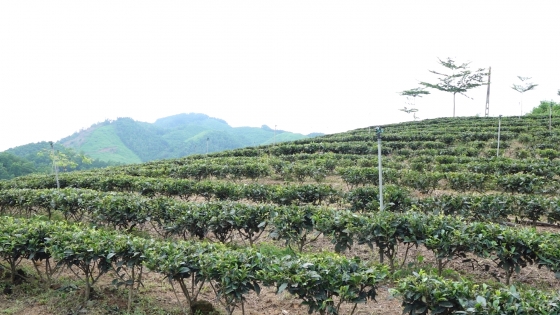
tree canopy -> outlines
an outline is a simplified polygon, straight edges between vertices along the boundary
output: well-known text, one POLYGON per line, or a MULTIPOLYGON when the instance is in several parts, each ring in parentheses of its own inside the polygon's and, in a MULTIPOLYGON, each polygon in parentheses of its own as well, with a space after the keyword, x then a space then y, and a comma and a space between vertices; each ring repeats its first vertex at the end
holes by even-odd
POLYGON ((439 76, 439 82, 437 83, 420 82, 420 84, 426 87, 453 94, 453 117, 455 117, 455 95, 460 94, 468 98, 471 98, 465 94, 469 90, 486 84, 484 81, 488 74, 484 68, 480 68, 474 71, 469 70, 470 62, 458 64, 452 59, 448 57, 445 61, 438 58, 440 66, 443 66, 448 73, 439 72, 433 70, 429 70, 430 72, 439 76))
POLYGON ((12 178, 29 174, 35 172, 36 170, 32 162, 26 160, 9 153, 1 152, 0 155, 0 179, 12 179, 12 178))
POLYGON ((560 115, 560 103, 557 103, 553 101, 541 101, 538 107, 533 108, 531 112, 526 115, 549 115, 549 111, 552 111, 553 116, 557 116, 560 115))
POLYGON ((415 98, 416 97, 422 97, 422 95, 426 95, 431 93, 423 88, 419 87, 420 88, 415 88, 407 90, 398 93, 402 96, 411 97, 415 98))
POLYGON ((513 89, 521 94, 520 99, 520 112, 521 116, 523 114, 522 109, 522 94, 526 92, 534 89, 539 84, 535 84, 530 82, 524 82, 531 79, 531 77, 526 77, 518 76, 518 79, 523 83, 521 84, 514 84, 512 85, 512 89, 513 89))

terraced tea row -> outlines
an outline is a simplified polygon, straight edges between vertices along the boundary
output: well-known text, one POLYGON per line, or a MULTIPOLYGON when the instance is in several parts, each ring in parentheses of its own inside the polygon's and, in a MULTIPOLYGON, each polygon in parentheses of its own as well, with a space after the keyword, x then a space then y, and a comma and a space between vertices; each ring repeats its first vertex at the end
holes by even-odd
MULTIPOLYGON (((179 283, 182 293, 190 306, 195 301, 203 285, 209 284, 230 315, 237 308, 244 309, 245 296, 251 292, 259 293, 261 285, 273 287, 280 293, 285 290, 299 299, 308 307, 310 313, 337 314, 342 303, 356 304, 375 299, 377 284, 387 276, 387 268, 328 253, 279 257, 268 256, 253 248, 235 249, 219 244, 179 241, 158 241, 130 236, 104 230, 88 228, 82 225, 70 225, 66 223, 18 219, 10 217, 0 217, 0 256, 15 276, 17 266, 24 258, 36 262, 53 260, 57 267, 64 266, 74 271, 76 276, 82 273, 86 285, 85 300, 89 299, 90 288, 103 276, 113 276, 115 285, 121 282, 131 288, 139 279, 138 274, 143 266, 161 274, 170 280, 179 283)), ((35 263, 39 277, 45 279, 53 276, 53 269, 40 270, 35 263)))
MULTIPOLYGON (((386 268, 327 253, 274 258, 252 248, 234 249, 218 244, 178 241, 159 241, 129 236, 113 232, 60 222, 51 222, 0 217, 0 255, 14 275, 17 265, 24 259, 47 262, 52 258, 57 265, 80 271, 84 274, 83 280, 86 284, 86 300, 93 284, 101 277, 113 273, 116 285, 120 282, 132 286, 138 279, 131 270, 141 271, 141 267, 145 266, 179 283, 184 296, 190 304, 195 300, 203 284, 208 282, 230 315, 237 307, 243 308, 246 295, 252 291, 259 293, 261 285, 276 287, 277 292, 286 291, 297 296, 313 312, 324 314, 337 314, 342 303, 356 304, 375 298, 377 284, 389 275, 386 268)), ((453 282, 421 273, 415 276, 401 280, 395 291, 404 296, 404 311, 419 314, 459 311, 501 314, 497 311, 538 309, 558 312, 557 296, 534 291, 524 292, 519 295, 512 289, 490 290, 488 286, 479 287, 463 282, 453 282)), ((430 233, 432 237, 425 240, 426 246, 434 248, 438 258, 443 259, 459 254, 476 235, 477 254, 488 255, 490 247, 498 258, 502 268, 511 275, 519 267, 534 261, 558 272, 560 238, 551 234, 538 234, 524 229, 519 235, 505 228, 475 224, 457 229, 462 223, 444 217, 432 218, 423 221, 446 223, 430 233), (443 243, 449 237, 454 240, 463 239, 462 244, 443 243)), ((392 230, 406 231, 395 224, 395 220, 412 223, 413 213, 404 217, 389 219, 392 230)), ((53 271, 46 262, 44 271, 35 264, 39 277, 46 280, 52 276, 53 271)), ((391 241, 377 243, 385 254, 390 253, 391 241)))
MULTIPOLYGON (((476 222, 466 223, 464 218, 432 214, 383 212, 360 214, 351 211, 320 207, 247 205, 238 203, 185 203, 165 198, 149 199, 120 194, 109 194, 101 195, 96 192, 86 191, 70 192, 67 196, 55 189, 49 197, 48 192, 28 191, 27 200, 14 208, 40 206, 66 210, 73 214, 77 208, 82 208, 95 225, 106 225, 125 229, 151 221, 158 225, 153 227, 162 235, 174 235, 204 238, 210 233, 220 242, 229 242, 234 231, 251 244, 269 227, 269 236, 275 239, 283 239, 289 247, 301 250, 321 234, 330 238, 337 252, 350 249, 354 243, 367 244, 378 249, 382 260, 385 255, 393 268, 397 245, 414 246, 424 245, 428 250, 433 251, 440 264, 440 272, 445 261, 470 253, 484 258, 495 257, 498 267, 503 268, 508 282, 514 271, 533 263, 545 266, 556 272, 560 270, 560 235, 552 233, 538 233, 534 230, 505 227, 490 223, 476 222), (39 198, 28 197, 35 193, 39 198)), ((20 193, 20 198, 26 197, 20 193)))

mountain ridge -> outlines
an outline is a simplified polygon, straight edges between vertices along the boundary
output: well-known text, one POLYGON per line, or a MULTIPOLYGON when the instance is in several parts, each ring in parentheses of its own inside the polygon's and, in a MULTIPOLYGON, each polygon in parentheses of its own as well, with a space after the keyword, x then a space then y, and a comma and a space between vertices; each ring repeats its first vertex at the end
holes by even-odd
MULTIPOLYGON (((200 113, 181 113, 175 115, 159 118, 153 123, 137 121, 127 117, 120 117, 115 120, 107 120, 96 123, 56 142, 63 146, 83 153, 87 156, 100 161, 121 163, 125 164, 146 162, 160 159, 177 158, 190 155, 216 152, 244 147, 270 144, 276 142, 291 141, 323 135, 322 133, 314 133, 307 135, 281 130, 274 130, 265 125, 261 127, 231 127, 225 120, 200 113)), ((6 150, 6 152, 18 152, 17 147, 6 150)))

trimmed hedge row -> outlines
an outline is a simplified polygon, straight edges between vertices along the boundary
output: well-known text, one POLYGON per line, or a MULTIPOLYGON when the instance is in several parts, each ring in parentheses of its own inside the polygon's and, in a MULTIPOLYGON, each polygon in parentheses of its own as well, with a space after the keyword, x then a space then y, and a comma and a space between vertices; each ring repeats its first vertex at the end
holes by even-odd
MULTIPOLYGON (((341 193, 328 184, 309 184, 297 185, 293 184, 279 185, 267 185, 255 183, 245 184, 216 181, 196 181, 184 179, 150 178, 126 175, 106 176, 90 176, 80 173, 73 173, 60 175, 60 188, 76 188, 91 189, 106 192, 110 191, 138 193, 145 196, 161 195, 170 197, 175 196, 186 199, 192 196, 200 196, 208 200, 234 200, 246 199, 256 202, 269 202, 286 205, 295 204, 309 204, 334 203, 340 201, 341 193)), ((21 188, 30 189, 47 189, 56 187, 56 180, 51 176, 31 176, 14 181, 0 181, 0 189, 4 190, 21 188)))
POLYGON ((536 290, 526 290, 520 291, 514 286, 507 288, 494 288, 485 284, 477 285, 467 281, 454 281, 427 274, 424 270, 409 277, 399 280, 396 288, 392 289, 394 295, 402 297, 403 314, 415 315, 436 314, 479 314, 492 315, 515 314, 540 314, 555 315, 560 314, 560 296, 556 294, 546 293, 536 290))
MULTIPOLYGON (((59 268, 63 266, 72 269, 77 277, 82 272, 85 285, 85 302, 89 299, 92 286, 103 276, 114 274, 114 284, 125 284, 132 288, 139 279, 133 271, 145 266, 180 284, 182 293, 190 306, 195 301, 202 284, 207 283, 213 288, 217 297, 223 304, 229 315, 237 308, 244 310, 245 295, 253 291, 259 294, 261 285, 275 287, 278 293, 285 290, 301 299, 311 313, 328 314, 338 314, 341 304, 348 303, 352 305, 375 299, 377 284, 387 276, 387 269, 382 266, 375 266, 356 259, 349 259, 330 253, 277 257, 263 253, 253 248, 235 249, 219 244, 179 241, 159 241, 134 237, 110 231, 90 228, 79 224, 73 225, 62 222, 50 222, 37 219, 16 219, 12 217, 0 217, 0 259, 7 263, 13 277, 20 262, 25 258, 35 262, 53 260, 59 268)), ((36 268, 41 278, 51 277, 53 270, 40 270, 36 268)))

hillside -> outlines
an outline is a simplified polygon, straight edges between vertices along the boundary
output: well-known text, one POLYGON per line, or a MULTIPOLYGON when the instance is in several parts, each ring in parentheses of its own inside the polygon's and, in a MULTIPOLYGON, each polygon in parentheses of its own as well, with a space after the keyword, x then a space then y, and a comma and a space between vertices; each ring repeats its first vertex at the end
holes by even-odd
MULTIPOLYGON (((51 158, 51 147, 48 142, 31 143, 13 148, 0 153, 0 179, 8 179, 29 174, 36 173, 51 174, 53 165, 51 158)), ((70 148, 68 148, 56 143, 54 146, 55 153, 58 158, 59 171, 64 172, 76 170, 86 170, 118 165, 118 163, 101 161, 98 159, 90 159, 70 148)))
POLYGON ((171 116, 158 119, 153 124, 135 121, 129 118, 120 118, 114 121, 108 121, 94 125, 87 129, 74 134, 59 141, 64 146, 73 148, 91 157, 105 161, 112 161, 122 163, 137 163, 161 159, 173 158, 209 152, 216 152, 250 146, 254 146, 277 142, 289 141, 311 137, 319 134, 305 135, 278 130, 278 132, 264 126, 262 128, 246 127, 235 128, 228 125, 224 120, 213 118, 203 114, 190 113, 171 116))
MULTIPOLYGON (((5 275, 0 282, 14 294, 0 301, 15 312, 56 314, 60 309, 101 313, 108 309, 121 312, 182 314, 187 307, 202 304, 228 314, 339 314, 419 314, 454 313, 500 314, 509 309, 519 314, 557 314, 560 310, 559 284, 555 276, 560 272, 560 149, 560 116, 531 115, 522 117, 501 117, 498 150, 498 118, 467 117, 435 119, 382 126, 382 153, 383 195, 379 199, 378 145, 374 126, 332 135, 165 160, 62 174, 58 191, 54 176, 26 176, 0 183, 0 208, 5 215, 0 230, 0 258, 5 275), (24 286, 16 284, 14 260, 17 255, 30 281, 24 286), (46 266, 67 266, 62 275, 46 281, 46 266), (52 284, 37 299, 30 288, 45 283, 52 284), (60 287, 80 288, 64 291, 65 299, 61 299, 60 287), (139 283, 132 291, 127 284, 139 283), (92 273, 92 277, 81 277, 84 272, 92 273)), ((181 125, 170 120, 161 122, 170 126, 181 125)))

